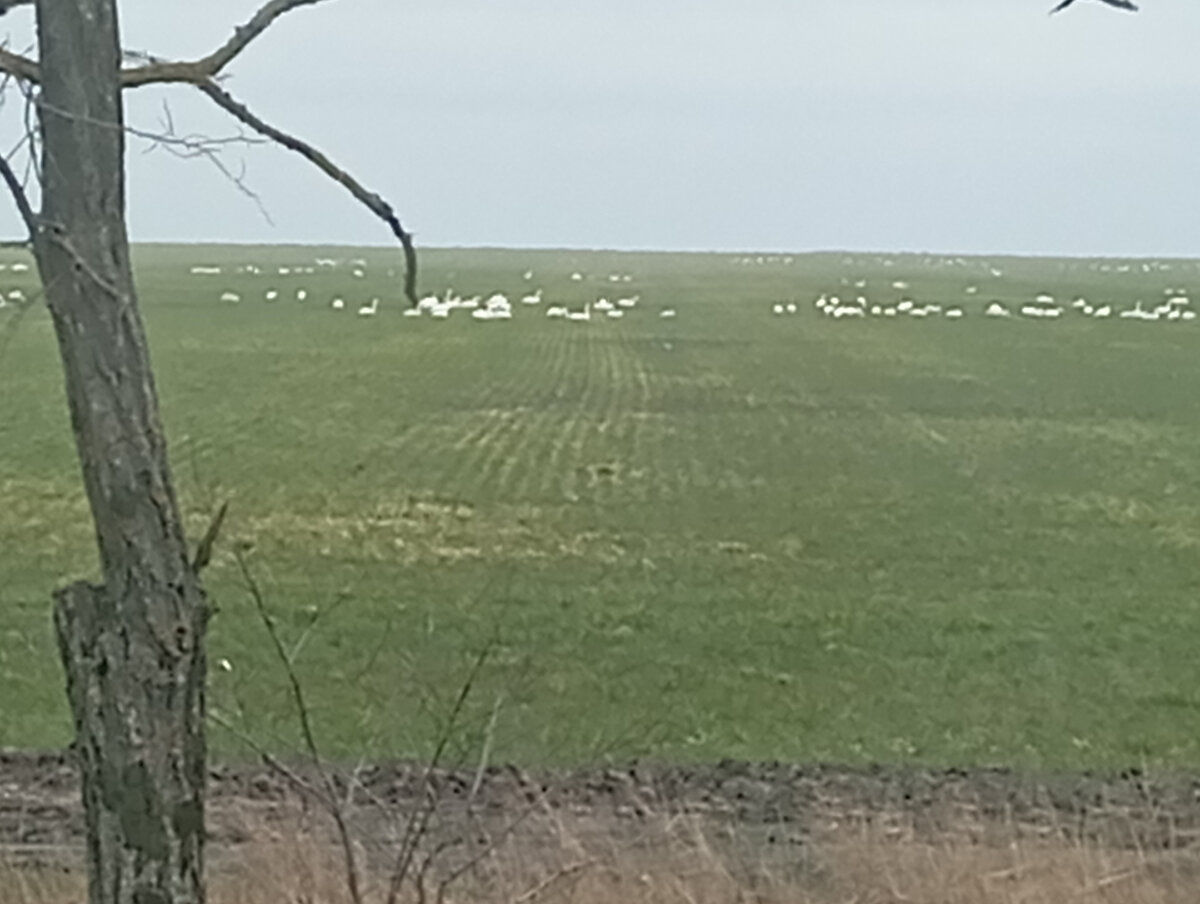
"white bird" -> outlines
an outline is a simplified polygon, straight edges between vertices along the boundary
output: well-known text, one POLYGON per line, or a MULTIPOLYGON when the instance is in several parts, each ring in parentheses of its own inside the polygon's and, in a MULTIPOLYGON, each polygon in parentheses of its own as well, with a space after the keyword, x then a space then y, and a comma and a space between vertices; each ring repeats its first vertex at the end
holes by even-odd
POLYGON ((551 318, 559 318, 566 317, 568 312, 566 308, 561 306, 551 306, 546 309, 545 316, 551 318))
POLYGON ((524 274, 524 280, 528 281, 533 279, 534 274, 533 270, 527 270, 524 274))
POLYGON ((621 319, 624 315, 624 311, 619 309, 614 309, 607 312, 607 317, 614 319, 621 319))
POLYGON ((226 292, 221 295, 221 300, 227 302, 240 302, 240 297, 237 293, 231 292, 226 292))
POLYGON ((521 299, 523 304, 539 304, 542 300, 543 290, 540 288, 534 292, 526 295, 521 299))
POLYGON ((307 291, 304 289, 298 289, 296 295, 297 301, 305 301, 307 297, 307 291))
POLYGON ((614 306, 607 298, 601 297, 596 301, 594 306, 596 310, 606 312, 612 310, 614 306))
POLYGON ((784 312, 784 305, 776 303, 778 304, 774 304, 772 310, 775 315, 782 315, 784 312))
POLYGON ((640 299, 640 294, 635 294, 637 295, 617 299, 617 306, 624 308, 634 308, 640 299))
POLYGON ((265 296, 265 300, 270 301, 274 300, 278 297, 278 293, 275 289, 271 289, 266 291, 265 296))
POLYGON ((572 273, 570 278, 574 281, 582 281, 583 275, 577 272, 572 273))
POLYGON ((420 317, 422 313, 422 309, 419 307, 409 307, 402 312, 402 316, 409 317, 420 317))
POLYGON ((1112 313, 1112 309, 1111 305, 1106 305, 1094 310, 1092 317, 1104 319, 1110 317, 1112 313))
POLYGON ((352 275, 356 278, 365 278, 365 271, 360 268, 356 268, 352 271, 352 275))
POLYGON ((574 321, 589 321, 591 314, 591 304, 585 304, 583 311, 568 311, 567 315, 567 319, 574 321))
POLYGON ((1001 304, 999 302, 993 301, 985 311, 986 316, 993 317, 1006 317, 1010 316, 1010 311, 1001 304))
POLYGON ((793 314, 797 313, 797 307, 795 303, 790 302, 786 304, 785 309, 788 314, 793 314))
POLYGON ((661 319, 662 318, 666 319, 673 318, 677 316, 676 310, 671 308, 667 308, 662 310, 659 315, 661 319))
POLYGON ((345 303, 342 298, 338 297, 333 299, 331 303, 331 307, 335 310, 341 310, 345 308, 345 303))
POLYGON ((359 308, 357 312, 359 316, 372 316, 376 314, 380 298, 376 297, 371 300, 370 305, 364 305, 359 308))
POLYGON ((953 307, 948 309, 944 313, 944 317, 951 319, 961 319, 964 315, 962 308, 953 307))

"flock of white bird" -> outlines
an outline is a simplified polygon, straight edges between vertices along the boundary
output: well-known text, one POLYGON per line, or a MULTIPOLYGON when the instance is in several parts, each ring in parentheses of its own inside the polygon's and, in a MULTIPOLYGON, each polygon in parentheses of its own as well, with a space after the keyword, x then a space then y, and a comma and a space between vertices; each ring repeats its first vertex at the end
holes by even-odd
MULTIPOLYGON (((449 287, 443 294, 422 296, 416 306, 403 309, 403 316, 410 318, 427 317, 447 320, 455 311, 479 321, 503 321, 513 319, 514 304, 505 293, 462 295, 449 287)), ((602 318, 618 320, 639 306, 641 298, 640 292, 610 299, 603 295, 577 309, 558 304, 546 304, 543 316, 580 323, 602 318)), ((316 273, 320 269, 339 266, 339 261, 318 258, 315 266, 277 267, 277 273, 281 276, 316 273)), ((536 288, 519 298, 519 304, 531 308, 544 303, 544 289, 536 288)), ((357 315, 370 318, 379 312, 380 297, 372 297, 369 302, 358 307, 357 315)), ((215 276, 224 272, 220 266, 198 265, 190 267, 192 275, 215 276)), ((262 275, 266 272, 255 264, 234 267, 235 274, 262 275)), ((364 278, 367 264, 365 260, 349 261, 355 278, 364 278)), ((628 283, 634 281, 631 274, 612 273, 607 276, 608 283, 628 283)), ((240 303, 243 295, 233 291, 224 291, 220 296, 221 302, 240 303)), ((281 299, 279 288, 271 287, 262 292, 264 300, 271 303, 281 299)), ((347 309, 344 297, 338 296, 330 301, 331 310, 340 311, 347 309)), ((304 302, 310 297, 307 288, 297 288, 294 292, 295 301, 304 302)), ((659 318, 670 319, 677 316, 676 309, 668 307, 658 310, 659 318)), ((587 277, 577 271, 570 275, 571 281, 582 281, 587 277)), ((534 271, 528 270, 523 274, 526 282, 534 280, 534 271)))
MULTIPOLYGON (((547 318, 581 323, 604 319, 620 320, 641 305, 641 293, 602 295, 578 308, 547 301, 544 288, 535 288, 513 301, 504 293, 463 295, 449 287, 443 294, 423 296, 415 307, 403 310, 404 317, 443 319, 463 315, 479 321, 506 321, 514 318, 514 309, 542 310, 547 318)), ((1111 303, 1096 304, 1079 295, 1066 306, 1046 291, 1025 302, 990 301, 981 311, 988 318, 1019 318, 1055 320, 1069 314, 1097 319, 1186 322, 1198 319, 1185 288, 1166 288, 1161 301, 1148 304, 1140 299, 1131 307, 1120 309, 1111 303)), ((866 279, 843 277, 840 292, 823 292, 812 304, 821 315, 835 319, 879 318, 943 318, 952 320, 964 318, 980 292, 979 285, 966 285, 963 304, 920 302, 909 296, 910 283, 902 279, 891 280, 887 302, 869 299, 866 279)), ((367 260, 342 261, 318 257, 314 266, 281 266, 273 269, 280 276, 309 274, 346 265, 356 280, 366 276, 367 260)), ((978 269, 982 279, 1003 277, 1003 270, 989 263, 950 257, 930 258, 923 263, 934 268, 978 269)), ((1121 274, 1172 270, 1169 262, 1116 263, 1095 261, 1089 268, 1095 271, 1121 274)), ((790 265, 794 259, 788 255, 735 256, 734 263, 742 265, 790 265)), ((568 276, 572 282, 591 280, 620 284, 633 282, 632 274, 587 275, 576 270, 568 276)), ((775 316, 796 315, 802 307, 792 300, 773 303, 771 310, 775 316)), ((354 309, 360 317, 373 317, 380 311, 380 299, 374 297, 354 309)), ((221 275, 222 267, 198 264, 189 271, 196 275, 221 275)), ((255 264, 233 267, 231 272, 262 276, 268 272, 255 264)), ((284 296, 277 287, 268 287, 261 294, 266 302, 276 302, 284 296)), ((310 298, 307 288, 297 288, 286 293, 303 303, 310 298)), ((335 312, 347 309, 346 298, 337 296, 328 303, 335 312)), ((243 299, 238 292, 226 291, 219 296, 223 302, 236 303, 243 299)), ((658 316, 667 320, 678 316, 675 308, 665 307, 658 310, 658 316)), ((24 297, 17 289, 6 296, 16 302, 24 297)), ((888 268, 895 263, 890 257, 876 262, 888 268)), ((15 263, 9 269, 19 272, 29 266, 15 263)), ((524 272, 526 283, 535 279, 533 270, 524 272)), ((842 264, 863 263, 847 257, 842 264)), ((7 303, 4 295, 0 293, 0 308, 7 303)))
MULTIPOLYGON (((1139 298, 1131 308, 1117 310, 1113 304, 1094 304, 1081 295, 1064 308, 1051 293, 1040 293, 1032 301, 1009 306, 998 300, 991 301, 983 310, 983 315, 992 318, 1007 318, 1015 315, 1033 319, 1057 319, 1068 313, 1096 319, 1118 318, 1128 320, 1180 322, 1196 321, 1197 314, 1185 289, 1168 288, 1163 291, 1164 301, 1149 306, 1139 298)), ((941 317, 960 320, 966 313, 964 307, 956 304, 920 303, 907 296, 886 304, 874 303, 864 294, 856 293, 852 299, 843 299, 836 294, 822 293, 812 304, 823 315, 837 319, 875 317, 894 318, 904 316, 916 318, 941 317)), ((797 314, 800 307, 793 301, 773 303, 772 312, 776 316, 797 314)), ((891 288, 900 291, 910 288, 905 281, 894 281, 891 288)), ((978 286, 967 286, 965 295, 973 296, 978 293, 978 286)), ((859 280, 854 283, 856 289, 865 290, 866 280, 859 280)))

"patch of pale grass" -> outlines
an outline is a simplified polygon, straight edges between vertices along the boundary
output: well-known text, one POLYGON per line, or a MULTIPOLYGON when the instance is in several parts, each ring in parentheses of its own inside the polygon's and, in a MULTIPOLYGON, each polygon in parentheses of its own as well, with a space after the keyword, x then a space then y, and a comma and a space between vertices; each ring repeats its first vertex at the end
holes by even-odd
MULTIPOLYGON (((583 904, 720 904, 747 901, 776 904, 1058 904, 1075 901, 1102 904, 1191 904, 1200 898, 1200 858, 1190 851, 1158 852, 1108 847, 1052 838, 1031 841, 1004 825, 957 838, 923 839, 900 826, 845 827, 815 840, 757 829, 713 830, 692 819, 654 817, 614 822, 544 813, 515 832, 477 848, 450 843, 427 846, 438 852, 424 869, 423 853, 415 862, 424 870, 423 889, 407 884, 399 900, 472 904, 556 902, 583 904)), ((350 904, 338 851, 309 830, 271 831, 231 850, 213 850, 209 899, 215 904, 350 904)), ((0 866, 0 904, 75 904, 83 899, 86 887, 79 872, 57 868, 0 866)), ((371 872, 363 897, 371 904, 386 900, 386 869, 371 872)), ((363 852, 381 868, 392 852, 382 849, 363 852)))

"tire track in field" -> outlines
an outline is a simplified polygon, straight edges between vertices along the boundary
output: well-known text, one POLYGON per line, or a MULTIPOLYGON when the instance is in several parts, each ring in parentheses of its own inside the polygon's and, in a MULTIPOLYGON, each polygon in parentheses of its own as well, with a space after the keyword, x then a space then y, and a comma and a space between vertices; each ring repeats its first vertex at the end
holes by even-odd
POLYGON ((518 356, 516 365, 503 381, 496 380, 493 388, 507 404, 501 408, 507 428, 479 446, 480 454, 475 460, 472 474, 475 492, 497 499, 522 500, 512 495, 511 476, 519 464, 530 465, 528 451, 531 441, 535 443, 549 377, 555 369, 554 353, 556 344, 552 335, 542 333, 533 344, 533 351, 518 356))
POLYGON ((638 380, 638 355, 634 344, 626 331, 622 330, 605 343, 604 378, 608 392, 598 428, 603 436, 601 461, 614 466, 615 472, 612 478, 597 482, 597 500, 607 503, 616 502, 630 495, 629 484, 636 464, 633 458, 632 437, 635 413, 642 395, 638 380))
POLYGON ((405 361, 405 372, 401 389, 385 404, 380 401, 380 389, 387 390, 388 384, 364 388, 358 376, 347 374, 343 347, 337 346, 319 366, 319 383, 337 388, 333 392, 336 430, 354 436, 350 426, 362 418, 369 419, 372 427, 359 433, 351 442, 350 456, 362 455, 363 441, 369 443, 370 451, 404 460, 407 473, 427 474, 431 460, 430 451, 445 441, 444 420, 431 415, 430 408, 439 408, 438 380, 441 343, 423 337, 409 335, 393 339, 386 348, 371 346, 364 353, 369 369, 388 375, 389 369, 384 362, 399 359, 405 361))
POLYGON ((545 353, 549 365, 545 382, 545 390, 529 424, 529 443, 524 452, 523 468, 514 471, 516 461, 510 462, 507 472, 501 475, 501 480, 514 481, 511 491, 515 498, 528 501, 561 501, 561 490, 552 490, 553 484, 562 477, 555 473, 557 441, 567 409, 559 403, 559 396, 570 377, 576 334, 571 329, 554 330, 554 334, 545 353))
POLYGON ((506 369, 482 388, 480 399, 481 412, 487 423, 483 429, 474 432, 458 445, 458 461, 443 477, 445 484, 459 494, 479 498, 498 499, 509 495, 508 476, 522 457, 522 452, 535 425, 532 413, 545 393, 548 375, 554 368, 553 354, 547 354, 546 346, 554 347, 551 338, 543 336, 534 343, 534 351, 505 359, 506 369))
POLYGON ((549 363, 544 389, 530 427, 530 446, 524 468, 519 471, 512 492, 516 498, 529 501, 561 501, 561 491, 550 489, 559 476, 555 472, 557 440, 565 414, 560 399, 571 373, 572 353, 578 333, 568 328, 551 330, 545 345, 545 356, 549 363))
POLYGON ((577 469, 578 452, 571 452, 581 445, 581 433, 586 429, 591 388, 593 384, 591 373, 594 341, 590 329, 579 329, 572 326, 568 330, 555 406, 557 429, 547 432, 547 465, 540 485, 541 491, 551 498, 578 497, 584 488, 577 469), (581 387, 576 398, 573 389, 577 384, 581 387))
POLYGON ((483 428, 474 432, 458 445, 458 455, 445 472, 442 479, 443 486, 456 494, 473 497, 486 486, 480 481, 480 472, 483 464, 494 452, 495 447, 510 432, 519 426, 515 410, 507 408, 486 408, 474 413, 486 424, 483 428))

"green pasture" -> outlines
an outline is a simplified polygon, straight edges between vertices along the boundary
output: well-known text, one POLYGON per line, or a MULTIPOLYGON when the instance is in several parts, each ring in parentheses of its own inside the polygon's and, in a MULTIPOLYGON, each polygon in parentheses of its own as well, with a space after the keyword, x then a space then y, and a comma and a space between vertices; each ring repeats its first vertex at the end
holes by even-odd
MULTIPOLYGON (((1200 767, 1200 323, 1143 323, 1066 314, 1056 322, 982 317, 992 298, 1016 305, 1043 291, 1122 307, 1200 285, 1196 264, 1034 260, 826 254, 765 257, 553 251, 425 251, 423 291, 546 293, 542 308, 516 303, 509 322, 401 317, 393 250, 148 246, 137 249, 139 278, 177 483, 193 538, 223 499, 232 502, 222 549, 206 577, 219 611, 211 635, 211 704, 274 750, 297 743, 283 680, 230 553, 242 542, 282 632, 301 647, 297 660, 323 744, 334 756, 427 754, 476 653, 489 647, 453 749, 467 757, 490 723, 493 759, 552 765, 625 758, 873 761, 1087 768, 1200 767), (819 292, 963 304, 965 318, 826 319, 811 304, 819 292), (551 321, 543 309, 639 292, 642 301, 621 320, 551 321), (278 274, 321 257, 342 261, 313 273, 278 274), (383 300, 374 318, 354 313, 375 294, 383 300), (771 304, 791 300, 800 312, 776 317, 771 304), (193 265, 221 266, 221 275, 192 275, 193 265), (345 261, 366 259, 363 279, 345 261)), ((0 747, 63 745, 70 733, 49 618, 49 592, 62 581, 95 575, 95 554, 73 453, 49 316, 39 307, 0 334, 0 747)), ((33 288, 33 274, 3 271, 0 288, 33 288)), ((214 746, 233 753, 239 742, 215 727, 214 746)))

